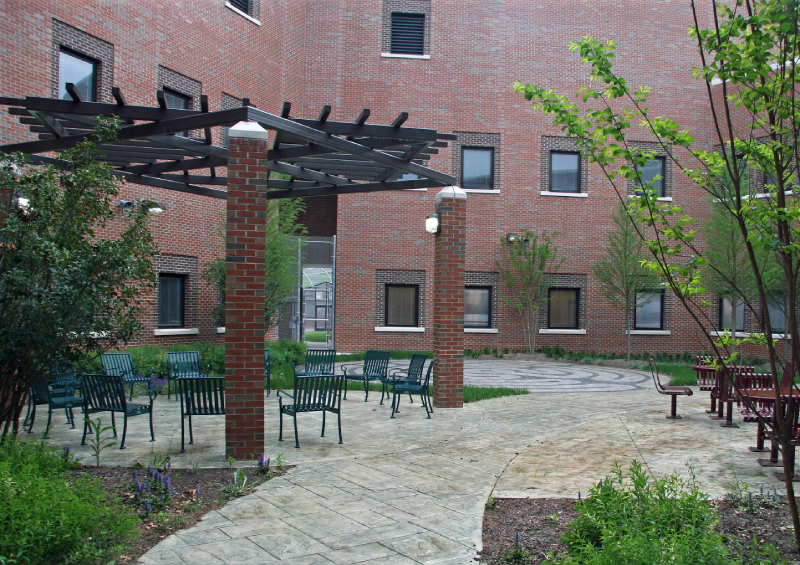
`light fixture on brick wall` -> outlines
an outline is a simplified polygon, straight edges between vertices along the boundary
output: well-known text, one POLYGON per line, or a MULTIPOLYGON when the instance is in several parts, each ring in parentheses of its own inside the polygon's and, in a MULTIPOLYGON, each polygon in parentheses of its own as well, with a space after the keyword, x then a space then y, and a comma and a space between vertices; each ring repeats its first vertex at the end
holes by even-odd
POLYGON ((136 203, 135 201, 121 200, 118 204, 119 208, 120 207, 123 212, 130 211, 135 207, 136 203))
POLYGON ((141 200, 135 201, 121 200, 118 204, 123 213, 130 212, 137 206, 144 207, 148 207, 148 213, 155 215, 162 213, 165 209, 165 207, 155 202, 148 200, 141 200))
POLYGON ((441 226, 440 217, 438 213, 435 212, 430 214, 426 217, 425 223, 425 227, 426 231, 432 234, 439 234, 441 226))
POLYGON ((520 239, 518 235, 513 233, 508 233, 506 237, 506 238, 509 243, 513 243, 519 241, 519 239, 520 239))

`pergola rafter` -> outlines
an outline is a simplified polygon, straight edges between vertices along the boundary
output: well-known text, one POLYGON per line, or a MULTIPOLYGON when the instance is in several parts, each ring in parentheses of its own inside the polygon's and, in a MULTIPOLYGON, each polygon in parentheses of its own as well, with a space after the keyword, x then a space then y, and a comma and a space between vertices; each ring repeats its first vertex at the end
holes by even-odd
POLYGON ((365 108, 353 122, 330 121, 331 107, 325 106, 316 120, 290 117, 291 105, 285 102, 280 116, 251 107, 246 99, 242 107, 214 112, 208 111, 208 99, 203 95, 199 110, 168 109, 162 91, 157 92, 158 107, 128 105, 117 87, 113 91, 115 104, 82 101, 75 89, 68 89, 73 99, 67 100, 31 97, 21 98, 0 98, 0 104, 9 105, 9 112, 40 139, 0 146, 0 152, 26 152, 34 163, 46 163, 62 167, 67 165, 52 154, 68 149, 91 137, 98 116, 118 116, 122 122, 117 142, 99 146, 96 158, 112 165, 114 175, 129 182, 199 195, 226 198, 226 191, 212 187, 227 185, 227 177, 217 172, 228 165, 228 148, 212 144, 212 129, 231 126, 242 121, 251 121, 276 132, 273 145, 266 155, 269 170, 288 175, 289 179, 267 179, 267 199, 329 195, 448 186, 456 183, 453 177, 426 167, 425 163, 455 136, 428 129, 403 127, 409 116, 404 111, 389 125, 368 124, 370 110, 365 108), (185 136, 187 131, 198 135, 185 136))

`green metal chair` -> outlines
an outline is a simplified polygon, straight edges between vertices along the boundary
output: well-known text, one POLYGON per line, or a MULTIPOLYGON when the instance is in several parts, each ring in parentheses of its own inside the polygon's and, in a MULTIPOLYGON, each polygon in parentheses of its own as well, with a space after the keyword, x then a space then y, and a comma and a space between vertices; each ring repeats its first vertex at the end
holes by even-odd
MULTIPOLYGON (((202 363, 199 351, 186 351, 182 352, 167 352, 168 382, 168 400, 170 397, 170 383, 173 382, 177 383, 177 380, 183 378, 208 378, 210 371, 210 364, 206 365, 205 371, 203 371, 202 363)), ((178 401, 177 387, 176 389, 176 401, 178 401)))
POLYGON ((387 377, 388 366, 391 354, 390 352, 369 350, 366 354, 363 365, 342 365, 341 369, 345 377, 345 382, 344 399, 347 399, 347 381, 359 381, 363 382, 365 393, 365 402, 368 401, 369 387, 369 383, 373 381, 380 381, 387 377))
POLYGON ((292 364, 293 371, 295 377, 304 376, 333 375, 335 371, 336 350, 318 349, 308 349, 302 372, 297 370, 298 364, 292 364))
POLYGON ((124 417, 124 426, 121 440, 120 449, 124 449, 127 430, 128 417, 149 413, 150 423, 151 442, 155 441, 152 414, 152 406, 158 392, 148 389, 149 404, 135 404, 127 401, 124 389, 125 382, 121 376, 115 375, 103 375, 83 374, 82 379, 82 387, 84 414, 86 419, 84 423, 84 431, 81 445, 85 445, 86 436, 89 431, 89 425, 88 420, 91 414, 99 412, 111 412, 111 419, 114 430, 114 437, 118 437, 115 422, 115 413, 122 413, 124 417))
POLYGON ((225 415, 225 377, 189 377, 176 379, 176 395, 180 396, 181 406, 181 453, 185 452, 184 444, 185 438, 185 430, 184 421, 187 416, 189 421, 190 444, 193 444, 192 416, 225 415))
POLYGON ((399 407, 399 397, 407 393, 410 397, 413 393, 419 395, 424 408, 426 409, 427 418, 430 419, 430 414, 433 412, 429 394, 429 387, 432 373, 435 362, 434 358, 430 363, 425 378, 421 382, 418 380, 409 380, 395 384, 392 391, 393 395, 392 410, 390 418, 393 418, 399 407))
POLYGON ((397 369, 393 369, 386 378, 380 379, 382 386, 382 395, 380 404, 383 405, 384 393, 388 399, 389 391, 389 387, 401 382, 416 381, 421 380, 427 356, 424 354, 414 354, 410 362, 408 370, 397 369))
POLYGON ((326 411, 336 414, 338 418, 339 444, 342 444, 341 417, 341 390, 344 382, 344 375, 325 374, 327 375, 311 375, 307 376, 299 375, 295 377, 293 395, 280 389, 276 392, 279 402, 280 426, 279 441, 283 441, 282 437, 283 429, 283 414, 293 416, 296 445, 299 449, 297 421, 297 414, 307 412, 322 412, 322 428, 321 437, 324 437, 326 411), (292 399, 292 404, 284 404, 284 396, 292 399))
POLYGON ((105 375, 121 376, 124 385, 130 384, 130 390, 129 399, 133 398, 134 386, 137 383, 143 383, 149 385, 153 376, 158 376, 157 371, 152 367, 146 373, 140 370, 134 369, 130 353, 105 353, 101 354, 101 360, 105 375))
POLYGON ((67 423, 71 425, 72 429, 75 429, 73 408, 83 406, 83 398, 70 394, 58 393, 59 389, 51 390, 47 379, 42 379, 30 389, 29 406, 29 414, 23 422, 28 424, 28 433, 32 433, 32 429, 35 419, 37 405, 48 405, 48 420, 45 430, 49 430, 51 425, 52 417, 52 413, 54 409, 64 409, 67 417, 67 423))

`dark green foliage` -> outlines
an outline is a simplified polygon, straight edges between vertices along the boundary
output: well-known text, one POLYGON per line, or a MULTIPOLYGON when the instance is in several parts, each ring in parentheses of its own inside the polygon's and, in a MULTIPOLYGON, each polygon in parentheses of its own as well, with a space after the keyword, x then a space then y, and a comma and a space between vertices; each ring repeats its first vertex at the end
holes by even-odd
POLYGON ((574 565, 583 564, 602 565, 715 564, 733 564, 741 562, 724 543, 723 536, 715 530, 717 519, 715 510, 707 504, 707 496, 675 474, 656 480, 650 480, 640 463, 633 461, 626 479, 619 464, 615 464, 614 472, 591 490, 588 498, 577 503, 578 516, 561 538, 568 548, 554 563, 574 565))
MULTIPOLYGON (((144 306, 139 297, 150 292, 156 280, 151 258, 157 251, 148 227, 148 206, 139 206, 124 217, 121 234, 113 240, 99 237, 96 230, 107 226, 115 217, 111 204, 120 191, 109 167, 91 159, 94 143, 85 142, 60 155, 70 165, 69 170, 57 171, 49 167, 27 167, 20 157, 0 156, 0 421, 5 421, 4 436, 12 424, 16 427, 26 390, 47 374, 58 359, 77 361, 85 352, 99 352, 135 337, 140 330, 144 306)), ((102 119, 95 130, 98 144, 114 140, 118 127, 115 121, 102 119)))
POLYGON ((21 443, 8 437, 0 447, 0 563, 19 565, 97 564, 113 562, 136 534, 136 517, 110 499, 103 490, 100 481, 82 476, 71 478, 68 471, 78 466, 73 458, 61 451, 52 451, 44 443, 34 442, 21 443))

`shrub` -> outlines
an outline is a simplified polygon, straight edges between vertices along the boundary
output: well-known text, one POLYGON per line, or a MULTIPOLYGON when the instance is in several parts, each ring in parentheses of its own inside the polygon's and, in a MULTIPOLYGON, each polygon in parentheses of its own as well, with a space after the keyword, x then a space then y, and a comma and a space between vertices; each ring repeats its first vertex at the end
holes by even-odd
POLYGON ((136 534, 136 517, 110 499, 103 490, 99 479, 91 479, 83 475, 71 479, 69 472, 77 463, 68 453, 50 450, 43 442, 19 442, 9 438, 0 447, 0 563, 19 565, 47 563, 52 564, 83 564, 106 563, 114 560, 136 534))
POLYGON ((707 496, 699 491, 695 485, 682 480, 677 473, 651 482, 639 462, 633 461, 630 467, 630 476, 626 479, 619 464, 615 464, 614 472, 590 491, 590 496, 577 504, 578 516, 562 537, 568 551, 554 561, 562 565, 616 565, 623 562, 627 565, 684 564, 729 564, 741 563, 725 545, 721 534, 715 530, 717 519, 715 510, 707 504, 707 496))

